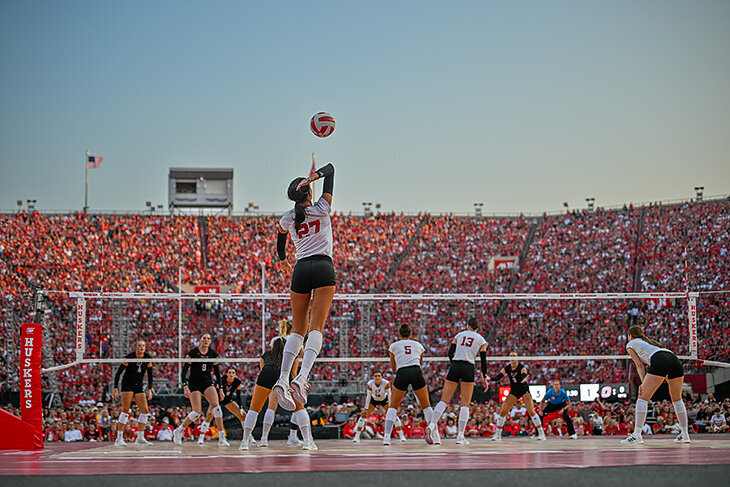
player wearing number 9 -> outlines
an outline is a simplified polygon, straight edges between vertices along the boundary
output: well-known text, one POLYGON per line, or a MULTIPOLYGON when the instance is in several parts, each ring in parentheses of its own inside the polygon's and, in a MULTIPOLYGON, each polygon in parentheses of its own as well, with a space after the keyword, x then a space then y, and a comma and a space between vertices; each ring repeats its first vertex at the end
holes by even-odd
MULTIPOLYGON (((184 396, 190 399, 192 410, 178 428, 173 431, 173 441, 177 444, 181 444, 183 431, 189 425, 195 422, 202 415, 202 396, 207 400, 212 410, 219 433, 219 446, 228 446, 223 427, 223 414, 220 406, 218 389, 221 385, 222 378, 219 367, 218 362, 188 362, 183 365, 182 377, 184 396), (213 381, 212 372, 216 375, 216 382, 213 381), (188 381, 188 371, 191 373, 188 381)), ((211 335, 206 333, 201 336, 199 345, 186 353, 185 358, 215 359, 219 357, 216 351, 211 348, 211 335)))
MULTIPOLYGON (((386 414, 385 425, 385 434, 383 440, 383 446, 389 446, 398 408, 410 385, 414 392, 424 413, 426 422, 430 422, 433 411, 430 405, 429 393, 421 370, 424 348, 419 342, 411 339, 411 327, 407 324, 402 324, 399 330, 400 339, 390 345, 389 352, 391 367, 397 373, 393 384, 389 407, 386 414)), ((428 435, 424 438, 428 444, 434 443, 428 435)))
MULTIPOLYGON (((478 333, 479 325, 476 317, 468 320, 468 329, 458 333, 452 341, 448 353, 451 364, 444 385, 441 399, 434 409, 433 417, 426 429, 426 436, 438 434, 438 421, 446 409, 457 387, 461 382, 461 405, 458 420, 458 432, 456 444, 469 444, 464 435, 466 425, 469 420, 471 399, 473 394, 475 374, 475 358, 480 355, 482 376, 486 377, 487 364, 486 359, 486 340, 478 333)), ((488 387, 488 381, 484 380, 485 388, 488 387)))
POLYGON ((290 297, 292 308, 292 332, 287 340, 282 357, 280 376, 273 389, 281 406, 291 412, 296 408, 295 400, 302 404, 307 403, 308 377, 312 366, 322 347, 324 325, 329 313, 335 290, 335 275, 332 260, 333 241, 330 215, 334 180, 334 166, 330 163, 318 170, 307 178, 296 178, 289 185, 287 195, 296 205, 284 214, 278 223, 277 252, 281 269, 291 273, 290 297), (289 384, 289 378, 294 360, 298 356, 307 332, 309 333, 305 347, 299 373, 289 384), (295 257, 297 262, 293 269, 287 259, 286 251, 287 235, 291 236, 296 250, 295 257), (314 204, 310 183, 324 177, 323 194, 314 204))

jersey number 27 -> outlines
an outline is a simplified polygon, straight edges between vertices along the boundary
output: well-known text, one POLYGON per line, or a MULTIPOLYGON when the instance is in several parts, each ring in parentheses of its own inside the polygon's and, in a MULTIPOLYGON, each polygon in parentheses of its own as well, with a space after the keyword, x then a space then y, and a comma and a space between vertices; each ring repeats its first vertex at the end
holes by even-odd
POLYGON ((320 220, 315 220, 308 223, 301 224, 297 229, 297 234, 300 239, 304 238, 310 235, 310 231, 313 227, 315 231, 311 234, 317 234, 320 230, 320 220))

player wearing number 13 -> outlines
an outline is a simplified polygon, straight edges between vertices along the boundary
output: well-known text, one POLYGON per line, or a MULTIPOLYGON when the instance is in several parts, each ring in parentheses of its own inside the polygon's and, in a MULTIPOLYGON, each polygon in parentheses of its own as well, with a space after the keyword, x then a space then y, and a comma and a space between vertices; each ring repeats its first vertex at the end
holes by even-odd
POLYGON ((329 313, 335 290, 335 275, 332 260, 333 241, 330 215, 334 178, 334 166, 330 163, 318 170, 307 178, 296 178, 290 184, 287 192, 289 199, 295 202, 295 207, 284 214, 278 223, 277 252, 281 269, 292 273, 290 291, 292 310, 292 332, 287 341, 283 352, 279 381, 272 387, 280 405, 291 412, 296 408, 294 400, 306 405, 308 388, 308 375, 322 347, 324 325, 329 313), (308 331, 309 333, 303 355, 299 373, 289 384, 289 378, 294 360, 298 355, 308 331), (291 235, 296 251, 296 264, 293 270, 287 259, 286 250, 287 235, 291 235), (324 177, 323 194, 314 205, 310 183, 324 177), (309 312, 311 303, 311 316, 309 312))

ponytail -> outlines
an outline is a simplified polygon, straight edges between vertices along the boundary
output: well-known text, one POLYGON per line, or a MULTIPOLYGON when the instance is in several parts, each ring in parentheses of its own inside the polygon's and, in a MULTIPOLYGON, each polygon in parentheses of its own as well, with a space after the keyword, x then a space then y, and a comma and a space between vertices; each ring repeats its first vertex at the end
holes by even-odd
POLYGON ((287 195, 289 199, 295 202, 295 217, 294 222, 296 228, 303 223, 306 217, 306 211, 302 203, 306 202, 310 193, 310 187, 308 184, 302 187, 297 190, 297 186, 306 178, 299 177, 294 179, 290 184, 287 191, 287 195))
POLYGON ((646 337, 643 330, 641 326, 637 325, 630 327, 628 331, 630 336, 634 338, 639 338, 652 345, 659 347, 663 347, 661 343, 653 339, 646 337))
POLYGON ((272 346, 271 353, 272 360, 274 367, 279 368, 281 367, 285 342, 287 340, 283 338, 275 339, 272 346))

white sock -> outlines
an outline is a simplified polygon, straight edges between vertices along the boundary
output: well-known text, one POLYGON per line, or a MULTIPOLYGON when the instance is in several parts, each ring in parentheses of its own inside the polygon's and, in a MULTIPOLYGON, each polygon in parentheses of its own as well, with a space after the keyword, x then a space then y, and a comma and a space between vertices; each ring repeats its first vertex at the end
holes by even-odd
POLYGON ((261 440, 268 440, 268 436, 271 428, 273 424, 275 416, 275 412, 271 409, 267 409, 263 419, 263 424, 261 440))
POLYGON ((428 406, 430 407, 423 409, 424 416, 424 420, 425 418, 427 424, 430 423, 433 416, 434 411, 432 407, 428 406))
POLYGON ((394 424, 397 414, 396 408, 388 408, 385 419, 385 438, 390 438, 391 437, 394 424))
POLYGON ((252 431, 254 428, 258 417, 258 413, 252 410, 249 410, 246 416, 244 424, 243 433, 243 441, 249 441, 251 436, 252 431))
POLYGON ((306 381, 316 358, 319 354, 321 350, 323 338, 321 331, 314 330, 309 333, 305 347, 300 370, 298 375, 302 377, 306 381))
POLYGON ((537 414, 536 414, 531 417, 533 424, 538 432, 542 431, 544 435, 544 431, 542 427, 542 423, 539 415, 537 414))
POLYGON ((469 407, 462 406, 459 413, 458 420, 458 437, 464 437, 465 429, 470 415, 470 411, 469 407))
POLYGON ((117 439, 122 438, 123 438, 123 434, 127 423, 128 422, 129 414, 124 412, 122 412, 119 417, 119 418, 118 422, 120 426, 118 430, 117 439))
POLYGON ((643 399, 637 399, 635 410, 635 423, 634 436, 641 436, 641 432, 643 428, 646 419, 648 408, 648 402, 643 399))
POLYGON ((401 438, 405 438, 405 436, 402 427, 402 422, 400 418, 396 415, 394 424, 394 428, 397 429, 398 434, 400 439, 401 438))
POLYGON ((444 412, 447 407, 446 403, 442 401, 441 401, 433 408, 433 412, 432 417, 429 423, 437 424, 444 412))
POLYGON ((209 429, 210 423, 204 420, 201 424, 199 429, 201 434, 201 435, 205 435, 205 434, 209 429))
POLYGON ((304 337, 296 333, 292 333, 286 341, 283 352, 280 376, 280 380, 284 380, 288 383, 294 360, 298 355, 302 345, 304 337))
POLYGON ((495 435, 501 437, 502 433, 502 430, 506 420, 506 417, 504 417, 500 415, 498 415, 496 422, 496 430, 495 435))
POLYGON ((311 425, 307 411, 303 409, 293 413, 297 416, 297 420, 295 422, 299 427, 303 437, 304 441, 313 441, 311 430, 311 425))
POLYGON ((137 437, 140 439, 144 439, 144 434, 148 417, 148 414, 142 413, 139 417, 137 421, 138 425, 137 437))
POLYGON ((682 432, 683 436, 688 436, 689 432, 688 427, 688 418, 686 408, 684 402, 680 399, 680 400, 672 403, 674 407, 682 432))
POLYGON ((364 428, 365 423, 365 419, 361 417, 357 420, 356 427, 355 438, 359 438, 364 428))

